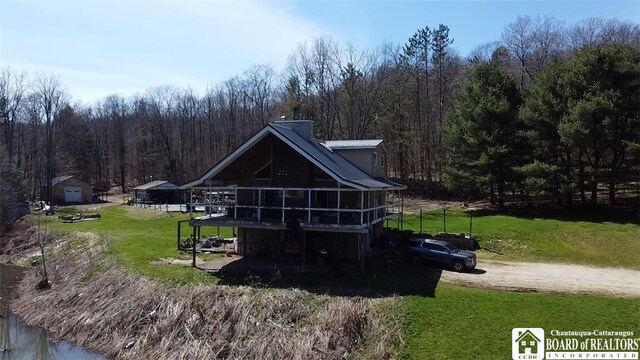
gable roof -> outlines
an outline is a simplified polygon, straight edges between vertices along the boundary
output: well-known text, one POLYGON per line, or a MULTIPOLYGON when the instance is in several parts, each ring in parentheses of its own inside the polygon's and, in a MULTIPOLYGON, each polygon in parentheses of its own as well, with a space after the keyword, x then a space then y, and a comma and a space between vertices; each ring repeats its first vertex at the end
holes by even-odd
POLYGON ((51 185, 54 186, 71 178, 73 178, 73 176, 60 176, 52 179, 51 185))
POLYGON ((527 336, 533 337, 534 340, 539 342, 541 340, 533 334, 530 330, 527 330, 521 334, 520 335, 515 341, 517 342, 521 341, 521 339, 527 336))
POLYGON ((242 145, 222 160, 199 179, 181 186, 182 189, 202 186, 206 180, 214 176, 247 151, 254 145, 269 134, 274 135, 341 184, 361 190, 376 189, 406 189, 404 185, 397 184, 386 179, 374 178, 338 154, 334 153, 318 140, 313 138, 305 138, 292 129, 279 123, 270 123, 255 134, 242 145))
POLYGON ((339 140, 327 141, 321 142, 330 149, 374 149, 384 142, 380 139, 368 139, 366 140, 339 140))
POLYGON ((139 186, 132 189, 135 190, 151 190, 155 189, 158 190, 173 190, 178 189, 178 186, 167 181, 161 180, 157 180, 139 186), (160 188, 161 186, 161 189, 157 189, 155 188, 160 188))

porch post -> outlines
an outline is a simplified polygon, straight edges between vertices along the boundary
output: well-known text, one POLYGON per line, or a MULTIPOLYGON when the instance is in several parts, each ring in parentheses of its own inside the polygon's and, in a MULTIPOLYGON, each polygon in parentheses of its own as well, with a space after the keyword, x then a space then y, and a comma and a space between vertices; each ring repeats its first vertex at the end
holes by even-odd
POLYGON ((285 221, 285 197, 286 193, 284 188, 282 188, 282 222, 283 224, 285 221))
POLYGON ((177 249, 180 250, 181 250, 180 244, 181 226, 182 222, 180 221, 178 221, 177 230, 177 249))
POLYGON ((234 195, 235 198, 234 203, 234 219, 237 219, 237 214, 238 196, 238 190, 236 187, 234 195))
POLYGON ((308 192, 308 214, 307 223, 310 223, 311 221, 311 189, 309 189, 308 192))
POLYGON ((337 210, 338 208, 337 215, 337 224, 340 224, 340 190, 339 185, 338 183, 337 196, 337 210))
POLYGON ((364 258, 364 238, 362 233, 359 233, 358 235, 360 255, 360 261, 361 273, 364 273, 364 267, 365 263, 364 258))
POLYGON ((258 203, 257 216, 259 222, 261 219, 261 190, 259 187, 258 192, 258 203))
POLYGON ((302 231, 302 240, 303 244, 302 249, 302 269, 306 268, 305 267, 306 261, 306 231, 302 231))
POLYGON ((364 219, 364 215, 363 217, 364 211, 364 191, 362 191, 360 192, 361 198, 361 208, 360 214, 361 214, 360 219, 360 223, 362 226, 364 219))

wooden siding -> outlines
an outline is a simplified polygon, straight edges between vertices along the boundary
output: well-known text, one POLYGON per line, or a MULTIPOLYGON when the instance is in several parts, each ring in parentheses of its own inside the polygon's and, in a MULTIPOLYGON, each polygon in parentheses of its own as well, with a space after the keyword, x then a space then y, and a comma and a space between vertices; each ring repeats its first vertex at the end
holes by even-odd
POLYGON ((64 187, 80 187, 82 190, 82 203, 92 203, 93 191, 91 185, 85 182, 78 179, 72 177, 53 186, 52 191, 52 198, 51 202, 55 204, 65 204, 65 196, 64 187))
POLYGON ((386 177, 386 154, 382 145, 381 145, 374 149, 334 149, 333 151, 345 158, 368 174, 373 177, 386 177), (377 155, 377 162, 375 165, 373 160, 375 152, 377 155), (382 163, 383 156, 385 164, 382 163))
POLYGON ((338 183, 294 150, 274 136, 269 134, 212 179, 214 183, 225 186, 232 185, 251 187, 255 186, 264 187, 309 188, 320 187, 336 188, 338 183), (256 174, 266 166, 271 167, 271 178, 257 178, 256 174))

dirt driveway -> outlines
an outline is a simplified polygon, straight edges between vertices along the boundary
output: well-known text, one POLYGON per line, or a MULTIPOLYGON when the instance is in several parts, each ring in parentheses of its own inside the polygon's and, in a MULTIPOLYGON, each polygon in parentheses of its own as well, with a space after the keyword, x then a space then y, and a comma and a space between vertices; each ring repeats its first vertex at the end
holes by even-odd
POLYGON ((594 293, 621 296, 640 297, 640 271, 615 268, 599 268, 581 265, 538 263, 510 262, 504 262, 480 259, 476 271, 469 273, 458 273, 450 271, 443 271, 441 280, 445 282, 480 287, 519 291, 533 291, 571 293, 594 293))

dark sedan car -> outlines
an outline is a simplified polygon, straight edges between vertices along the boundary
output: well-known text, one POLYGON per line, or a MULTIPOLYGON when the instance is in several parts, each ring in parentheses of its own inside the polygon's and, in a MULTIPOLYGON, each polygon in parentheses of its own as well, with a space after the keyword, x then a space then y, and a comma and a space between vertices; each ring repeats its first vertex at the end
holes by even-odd
POLYGON ((434 263, 450 266, 456 271, 462 271, 474 269, 476 265, 476 256, 473 252, 462 250, 447 242, 425 238, 415 238, 410 240, 405 250, 405 255, 414 263, 420 263, 424 261, 434 263))

